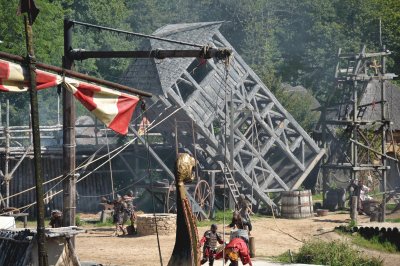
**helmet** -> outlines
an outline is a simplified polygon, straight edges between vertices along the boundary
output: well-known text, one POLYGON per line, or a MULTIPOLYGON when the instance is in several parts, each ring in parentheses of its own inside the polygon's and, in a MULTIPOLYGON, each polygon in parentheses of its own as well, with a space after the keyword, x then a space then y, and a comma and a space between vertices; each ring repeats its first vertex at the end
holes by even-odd
POLYGON ((212 224, 211 226, 211 230, 217 230, 217 225, 216 224, 212 224))
POLYGON ((240 200, 244 201, 245 199, 245 195, 244 194, 240 194, 239 196, 239 200, 240 200))
POLYGON ((128 196, 133 197, 133 191, 131 190, 129 190, 127 194, 128 196))

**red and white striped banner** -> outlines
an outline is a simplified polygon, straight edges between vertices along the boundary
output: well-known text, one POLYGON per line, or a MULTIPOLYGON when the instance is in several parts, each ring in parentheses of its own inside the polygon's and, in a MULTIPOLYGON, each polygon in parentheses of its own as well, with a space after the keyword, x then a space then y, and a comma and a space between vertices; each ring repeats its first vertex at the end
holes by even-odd
MULTIPOLYGON (((121 134, 126 134, 134 111, 139 100, 138 97, 119 92, 111 89, 84 82, 74 79, 65 77, 36 69, 37 78, 36 78, 38 90, 44 89, 62 84, 67 89, 91 112, 108 127, 121 134)), ((22 92, 28 90, 28 70, 20 65, 10 62, 4 60, 0 60, 0 92, 22 92)))

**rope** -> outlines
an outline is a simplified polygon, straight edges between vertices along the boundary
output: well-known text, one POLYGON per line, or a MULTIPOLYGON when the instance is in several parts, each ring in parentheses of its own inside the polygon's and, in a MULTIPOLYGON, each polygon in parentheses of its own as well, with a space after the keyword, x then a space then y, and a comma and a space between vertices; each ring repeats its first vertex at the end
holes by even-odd
MULTIPOLYGON (((85 160, 77 167, 76 166, 75 171, 80 169, 85 168, 91 164, 107 156, 124 146, 122 146, 118 147, 112 151, 107 153, 108 154, 103 155, 98 158, 87 163, 91 157, 97 153, 107 145, 103 145, 98 149, 89 157, 85 160)), ((36 188, 36 185, 32 187, 27 189, 23 191, 16 193, 5 198, 3 199, 9 199, 27 192, 36 188)), ((64 175, 60 175, 56 177, 43 183, 43 184, 47 184, 60 178, 64 175)), ((146 112, 152 108, 158 101, 157 101, 151 105, 145 112, 146 112)), ((139 116, 132 121, 135 122, 143 115, 139 116)), ((58 182, 55 186, 57 185, 62 182, 65 178, 58 182)), ((72 171, 65 176, 67 176, 71 175, 73 171, 72 171)), ((151 129, 157 126, 158 124, 151 128, 151 129)), ((159 122, 163 122, 163 120, 159 122)), ((107 130, 106 133, 107 135, 107 130)))
MULTIPOLYGON (((110 153, 112 153, 119 149, 121 151, 119 151, 113 156, 109 159, 113 159, 116 156, 126 148, 134 141, 138 138, 135 137, 130 141, 121 146, 115 149, 110 153)), ((175 113, 181 109, 183 107, 180 107, 173 112, 162 120, 157 123, 153 125, 150 125, 148 131, 156 127, 162 123, 175 113)), ((77 183, 83 180, 84 179, 93 172, 104 165, 104 164, 108 162, 108 160, 106 160, 106 161, 83 177, 77 181, 77 183)), ((27 210, 32 206, 36 204, 36 200, 35 202, 19 208, 16 209, 21 210, 25 208, 27 208, 24 210, 20 212, 24 212, 27 210)), ((64 190, 61 190, 52 195, 54 196, 62 192, 64 190)), ((106 154, 101 157, 109 156, 106 154)), ((66 178, 65 176, 60 182, 66 178)), ((45 192, 49 192, 49 190, 45 192)), ((93 163, 95 161, 94 159, 93 163)))
MULTIPOLYGON (((146 150, 147 162, 147 168, 148 176, 150 179, 150 184, 152 199, 153 214, 155 226, 157 242, 159 257, 160 261, 160 265, 163 266, 163 263, 161 249, 159 235, 157 220, 156 213, 155 201, 154 197, 153 180, 151 170, 150 149, 148 139, 148 131, 145 125, 144 124, 144 129, 145 143, 147 151, 146 150)), ((142 100, 141 108, 143 112, 144 111, 146 110, 146 106, 144 101, 142 100)), ((144 120, 145 116, 143 116, 144 120)))
MULTIPOLYGON (((274 223, 279 232, 280 232, 300 242, 304 243, 305 242, 301 240, 292 235, 291 234, 284 231, 279 227, 276 220, 275 213, 274 209, 272 205, 270 205, 271 210, 273 218, 274 223)), ((256 138, 257 144, 256 148, 259 153, 260 153, 260 143, 258 130, 255 123, 254 124, 254 125, 256 133, 256 138)), ((264 179, 265 181, 265 175, 264 171, 262 171, 264 179)), ((254 115, 253 113, 252 119, 254 119, 255 121, 254 115)), ((253 192, 253 186, 252 188, 252 194, 253 192)))
POLYGON ((126 186, 111 193, 104 194, 98 195, 79 195, 79 197, 92 198, 104 197, 114 195, 114 194, 122 191, 127 189, 128 188, 132 187, 147 177, 145 176, 137 180, 131 184, 126 186))
POLYGON ((289 233, 286 232, 279 228, 278 224, 277 224, 274 212, 274 210, 272 207, 271 209, 273 217, 273 222, 274 220, 275 225, 278 230, 279 231, 284 234, 287 235, 297 241, 302 242, 300 243, 305 243, 305 242, 297 238, 289 233))
MULTIPOLYGON (((78 183, 84 179, 98 169, 108 162, 108 160, 107 160, 101 164, 97 167, 84 176, 82 178, 78 179, 76 183, 78 183)), ((135 139, 132 140, 124 145, 123 148, 110 158, 111 159, 118 155, 120 153, 126 148, 128 147, 128 145, 132 143, 135 139)), ((23 210, 21 209, 27 208, 23 211, 20 212, 24 212, 29 208, 37 203, 36 201, 32 203, 22 207, 18 208, 18 210, 23 210)), ((61 182, 66 178, 69 176, 67 174, 65 177, 54 186, 50 189, 46 191, 46 193, 48 192, 57 185, 61 182)), ((53 197, 63 191, 63 189, 62 189, 54 194, 53 193, 53 197)))
MULTIPOLYGON (((19 195, 27 192, 36 188, 37 187, 33 187, 29 188, 23 191, 19 192, 7 197, 4 197, 3 200, 9 199, 19 195)), ((54 178, 43 183, 43 185, 49 183, 58 179, 62 177, 64 175, 60 175, 60 176, 54 178)))

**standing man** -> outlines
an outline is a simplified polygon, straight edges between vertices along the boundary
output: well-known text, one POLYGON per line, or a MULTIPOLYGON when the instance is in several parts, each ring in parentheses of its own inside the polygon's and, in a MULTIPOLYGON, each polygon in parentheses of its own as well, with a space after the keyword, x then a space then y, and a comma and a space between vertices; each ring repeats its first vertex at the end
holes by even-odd
POLYGON ((49 224, 52 228, 57 228, 62 227, 62 212, 59 210, 52 210, 51 212, 51 216, 49 224))
POLYGON ((116 228, 115 235, 118 236, 118 231, 121 230, 124 236, 125 235, 127 234, 125 227, 124 229, 124 222, 126 208, 126 204, 123 200, 121 196, 117 194, 117 198, 113 201, 114 208, 113 219, 113 223, 115 224, 116 228))
POLYGON ((203 257, 200 264, 205 264, 208 260, 210 266, 213 266, 214 261, 217 247, 217 243, 222 244, 223 242, 221 235, 217 232, 217 225, 212 223, 211 228, 211 229, 205 232, 203 237, 200 241, 201 244, 205 244, 203 246, 203 257))
POLYGON ((133 201, 134 199, 132 190, 131 190, 123 197, 126 204, 126 210, 125 212, 127 217, 123 220, 125 220, 129 219, 131 223, 129 229, 129 225, 128 228, 128 232, 129 234, 133 234, 137 232, 136 231, 134 224, 136 220, 136 215, 134 209, 133 201))
POLYGON ((244 194, 240 194, 238 199, 237 208, 238 211, 244 223, 246 223, 248 227, 249 232, 249 234, 252 229, 252 226, 250 218, 250 214, 254 213, 252 212, 250 203, 247 201, 244 194))

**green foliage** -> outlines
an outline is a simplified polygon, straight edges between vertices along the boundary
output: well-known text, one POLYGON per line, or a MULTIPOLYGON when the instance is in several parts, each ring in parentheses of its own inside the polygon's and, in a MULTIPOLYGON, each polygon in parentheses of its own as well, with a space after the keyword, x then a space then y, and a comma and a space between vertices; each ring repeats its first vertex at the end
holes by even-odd
POLYGON ((369 249, 377 250, 383 252, 387 252, 392 253, 397 252, 399 251, 394 243, 392 243, 382 235, 375 235, 370 238, 366 238, 359 234, 360 233, 355 233, 353 229, 352 228, 356 226, 356 222, 350 222, 348 226, 344 227, 339 227, 339 229, 335 229, 335 232, 344 235, 349 238, 350 238, 352 243, 361 247, 369 249))
POLYGON ((317 193, 319 194, 312 195, 312 200, 315 201, 322 201, 323 199, 323 193, 317 193))
MULTIPOLYGON (((314 264, 320 265, 343 266, 364 265, 375 266, 379 266, 384 264, 380 259, 374 258, 365 257, 352 247, 348 244, 344 242, 335 241, 331 242, 325 242, 321 240, 316 240, 314 241, 306 242, 300 249, 298 253, 294 254, 293 259, 293 263, 314 264)), ((282 262, 291 262, 288 251, 275 259, 277 259, 282 262)))
POLYGON ((98 222, 94 223, 94 226, 97 227, 107 227, 114 226, 112 219, 113 218, 108 217, 110 218, 107 218, 106 222, 98 222))
POLYGON ((311 92, 308 91, 304 93, 300 92, 295 93, 286 91, 282 88, 275 90, 275 95, 285 108, 294 118, 306 131, 310 133, 317 122, 319 118, 319 113, 315 111, 312 111, 312 109, 317 107, 315 101, 314 97, 312 96, 311 92))
POLYGON ((369 249, 377 250, 383 252, 393 253, 397 252, 397 250, 396 245, 386 240, 381 240, 378 236, 374 236, 370 239, 367 239, 357 234, 351 237, 352 241, 356 245, 369 249))
MULTIPOLYGON (((127 21, 131 13, 130 9, 127 8, 125 1, 115 0, 97 0, 79 1, 75 0, 66 5, 66 9, 70 10, 70 16, 75 20, 108 27, 130 31, 131 29, 127 21)), ((73 31, 73 48, 79 48, 87 50, 103 51, 112 50, 134 50, 136 47, 136 43, 122 35, 106 31, 100 31, 95 29, 76 25, 73 31)), ((128 67, 129 59, 119 59, 113 58, 111 59, 90 59, 80 62, 76 62, 75 66, 78 71, 91 75, 113 81, 117 81, 122 72, 128 67)))
POLYGON ((75 217, 75 222, 76 226, 80 226, 84 225, 84 221, 82 221, 79 214, 78 213, 75 217))
MULTIPOLYGON (((38 0, 36 2, 41 11, 33 26, 35 55, 38 61, 60 66, 63 49, 59 49, 63 46, 63 23, 62 19, 65 13, 60 1, 52 1, 38 0)), ((0 40, 4 42, 0 44, 0 50, 4 52, 10 53, 22 56, 26 56, 25 36, 23 16, 16 16, 16 12, 19 1, 1 1, 0 6, 0 15, 2 18, 0 22, 0 40)), ((27 93, 13 94, 0 93, 0 102, 4 104, 6 99, 10 99, 10 125, 29 125, 29 96, 27 93)), ((40 107, 41 115, 46 113, 45 117, 41 116, 42 123, 47 120, 47 114, 50 116, 55 113, 50 110, 57 110, 57 102, 53 100, 46 100, 55 96, 55 90, 47 90, 40 93, 41 101, 40 107)), ((3 109, 3 115, 6 109, 3 109)))
POLYGON ((357 221, 355 220, 351 220, 348 225, 347 228, 350 230, 353 228, 357 226, 357 221))
MULTIPOLYGON (((226 210, 225 212, 220 210, 218 210, 215 212, 215 216, 213 219, 201 221, 197 221, 197 226, 201 227, 206 226, 211 226, 211 224, 216 224, 220 226, 219 230, 222 231, 222 226, 224 223, 224 218, 225 220, 225 225, 226 225, 230 224, 232 217, 232 210, 226 210)), ((261 217, 265 217, 265 216, 258 214, 253 214, 255 215, 251 215, 251 220, 256 220, 261 217)))
POLYGON ((384 221, 388 222, 395 223, 400 223, 400 218, 389 218, 384 221))

